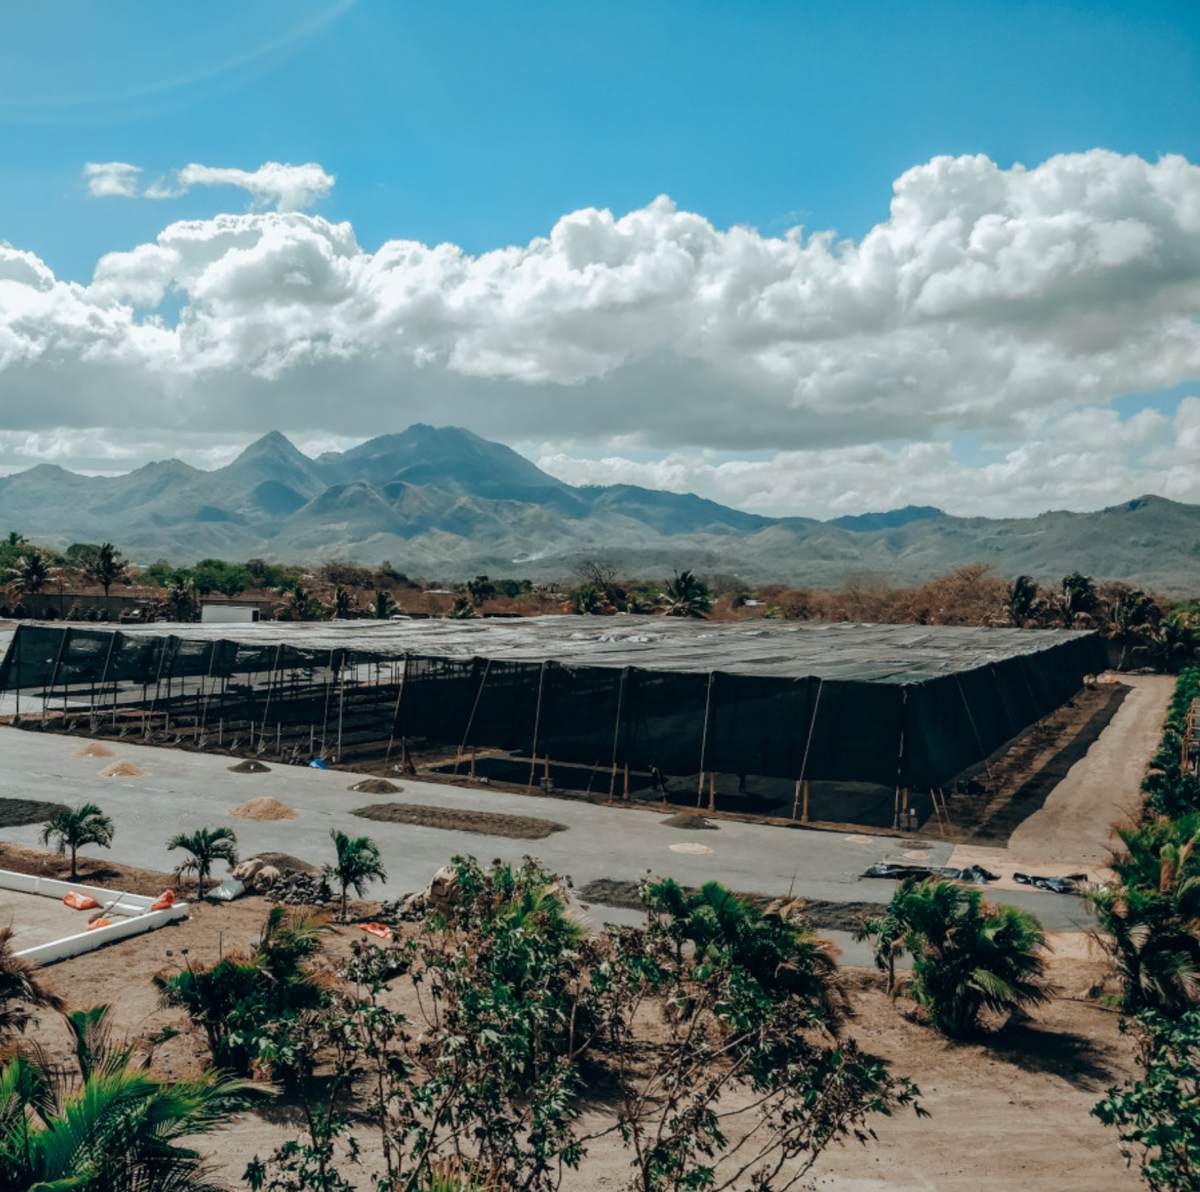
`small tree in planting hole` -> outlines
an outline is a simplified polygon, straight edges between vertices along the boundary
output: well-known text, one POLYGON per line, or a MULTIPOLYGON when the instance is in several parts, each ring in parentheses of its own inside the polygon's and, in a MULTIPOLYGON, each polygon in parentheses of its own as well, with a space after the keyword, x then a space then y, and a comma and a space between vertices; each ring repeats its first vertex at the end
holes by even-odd
POLYGON ((348 889, 353 888, 359 897, 363 896, 366 885, 376 880, 387 881, 387 876, 377 844, 368 837, 350 838, 344 833, 336 829, 331 832, 337 855, 336 863, 325 867, 323 875, 327 881, 335 881, 341 886, 341 920, 346 921, 348 904, 348 889))
POLYGON ((180 872, 196 872, 198 886, 197 897, 203 897, 204 883, 208 877, 214 862, 218 860, 226 860, 231 866, 237 863, 237 838, 232 829, 223 827, 213 830, 203 828, 189 834, 180 832, 167 843, 168 850, 182 848, 192 855, 179 866, 180 872))
POLYGON ((74 810, 63 809, 44 825, 40 834, 41 844, 49 844, 52 838, 56 838, 56 850, 61 856, 69 850, 71 859, 70 878, 77 881, 77 850, 84 845, 95 844, 106 848, 110 847, 115 831, 112 820, 95 804, 85 803, 74 810))

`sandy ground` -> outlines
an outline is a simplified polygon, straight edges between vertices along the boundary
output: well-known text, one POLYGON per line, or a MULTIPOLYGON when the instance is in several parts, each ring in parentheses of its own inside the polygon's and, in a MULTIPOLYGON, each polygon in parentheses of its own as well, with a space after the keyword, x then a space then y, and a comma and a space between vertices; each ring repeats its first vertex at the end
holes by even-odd
MULTIPOLYGON (((1132 1049, 1117 1033, 1118 1016, 1085 996, 1107 969, 1081 932, 1052 934, 1051 973, 1062 995, 1027 1022, 1015 1023, 984 1041, 953 1045, 905 1015, 904 1004, 888 1000, 873 969, 843 969, 857 1012, 846 1029, 868 1050, 917 1082, 932 1118, 918 1120, 911 1112, 877 1122, 878 1142, 832 1149, 822 1158, 809 1186, 833 1192, 974 1192, 981 1187, 1056 1192, 1104 1192, 1140 1186, 1119 1155, 1113 1135, 1088 1114, 1107 1088, 1133 1075, 1132 1049)), ((1135 805, 1147 758, 1156 744, 1172 680, 1135 677, 1132 691, 1108 728, 1004 849, 955 849, 951 864, 970 856, 1000 873, 1097 871, 1108 857, 1108 825, 1135 805)), ((113 1003, 118 1034, 143 1049, 167 1026, 185 1027, 181 1012, 160 1007, 150 981, 155 972, 198 961, 211 962, 228 949, 253 943, 269 908, 261 899, 248 898, 227 906, 196 905, 191 919, 50 968, 45 973, 75 1007, 113 1003)), ((247 1161, 298 1133, 298 1110, 282 1101, 261 1114, 244 1116, 201 1144, 222 1178, 237 1188, 247 1161)), ((767 888, 759 842, 815 843, 860 865, 857 850, 876 851, 887 842, 796 832, 722 824, 721 832, 704 834, 724 853, 744 832, 746 860, 721 877, 737 889, 767 888)), ((596 1143, 583 1170, 564 1181, 568 1192, 621 1187, 629 1167, 617 1141, 596 1143)), ((155 1049, 155 1067, 168 1076, 195 1071, 206 1059, 200 1040, 190 1030, 155 1049)), ((542 844, 559 849, 595 849, 599 809, 563 809, 575 832, 559 833, 542 844)), ((306 818, 283 825, 265 825, 306 855, 305 823, 319 803, 301 797, 307 774, 291 779, 290 800, 300 800, 306 818)), ((656 830, 677 841, 647 816, 602 819, 622 827, 630 844, 656 830)), ((891 886, 824 882, 812 890, 885 899, 891 886)), ((37 1038, 60 1055, 67 1042, 61 1023, 49 1014, 37 1038)), ((30 848, 8 844, 0 853, 49 867, 60 858, 39 860, 30 848)), ((364 1129, 363 1188, 376 1145, 364 1129)), ((140 875, 149 892, 158 892, 163 874, 147 871, 140 875)), ((1021 897, 1057 906, 1057 896, 1023 891, 1021 897)), ((345 931, 331 945, 334 956, 346 948, 353 932, 345 931)), ((128 873, 105 859, 113 880, 128 884, 128 873)), ((936 863, 950 850, 929 845, 936 863)), ((54 743, 41 740, 35 746, 48 756, 54 743)), ((589 876, 614 872, 609 862, 589 876)), ((890 852, 909 842, 891 841, 890 852)), ((695 858, 697 877, 705 859, 695 858)))
MULTIPOLYGON (((975 1192, 985 1187, 1004 1192, 1130 1192, 1141 1184, 1124 1166, 1112 1134, 1088 1113, 1106 1090, 1134 1073, 1130 1048, 1117 1032, 1118 1016, 1081 998, 1103 966, 1066 958, 1053 962, 1051 971, 1066 994, 1027 1023, 1014 1025, 986 1041, 954 1044, 913 1021, 885 995, 874 970, 846 970, 845 980, 853 992, 856 1015, 847 1028, 867 1051, 918 1083, 927 1119, 906 1111, 872 1122, 878 1140, 865 1147, 852 1142, 823 1154, 804 1186, 836 1192, 975 1192)), ((277 1144, 283 1123, 298 1128, 297 1108, 282 1102, 271 1109, 270 1120, 248 1114, 202 1145, 227 1180, 237 1180, 249 1159, 277 1144)), ((583 1167, 563 1180, 564 1192, 622 1188, 630 1158, 612 1136, 591 1143, 583 1167)), ((361 1169, 343 1169, 365 1188, 379 1152, 377 1140, 366 1127, 358 1134, 364 1155, 361 1169)), ((594 1130, 603 1120, 591 1112, 581 1125, 594 1130)), ((729 1133, 735 1138, 747 1127, 734 1118, 729 1133)))

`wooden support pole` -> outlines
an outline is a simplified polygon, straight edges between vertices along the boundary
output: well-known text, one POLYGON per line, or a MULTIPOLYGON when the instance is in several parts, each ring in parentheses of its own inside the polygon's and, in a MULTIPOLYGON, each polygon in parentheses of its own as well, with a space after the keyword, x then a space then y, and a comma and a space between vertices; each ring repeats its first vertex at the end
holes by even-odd
POLYGON ((471 747, 470 768, 470 777, 473 782, 476 777, 476 746, 472 745, 471 747))
POLYGON ((630 794, 629 773, 629 765, 627 761, 624 766, 624 777, 623 800, 628 802, 630 794))
POLYGON ((931 788, 930 793, 932 804, 937 818, 940 836, 945 839, 945 827, 943 819, 942 810, 939 804, 937 788, 931 788))
POLYGON ((709 771, 709 812, 715 811, 715 772, 709 771))
POLYGON ((900 787, 896 786, 894 794, 894 811, 892 828, 895 832, 899 827, 900 787))
POLYGON ((544 776, 543 781, 544 789, 551 790, 551 784, 550 761, 548 754, 544 757, 544 776))
POLYGON ((805 779, 802 784, 803 794, 803 805, 802 822, 809 823, 809 801, 810 785, 809 780, 805 779))

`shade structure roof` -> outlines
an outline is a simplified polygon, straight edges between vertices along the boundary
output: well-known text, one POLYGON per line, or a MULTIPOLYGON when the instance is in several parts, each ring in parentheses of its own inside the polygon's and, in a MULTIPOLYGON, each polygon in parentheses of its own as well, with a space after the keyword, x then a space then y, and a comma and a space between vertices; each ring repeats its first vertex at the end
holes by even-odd
MULTIPOLYGON (((1067 643, 1097 636, 1080 631, 846 623, 753 621, 725 623, 679 618, 636 616, 607 617, 547 616, 509 619, 428 619, 297 623, 275 622, 126 626, 119 631, 129 638, 158 638, 168 635, 192 642, 227 641, 250 647, 285 646, 318 658, 332 650, 396 659, 407 653, 451 659, 488 658, 513 661, 551 661, 574 666, 634 667, 705 674, 712 672, 783 678, 814 677, 892 683, 917 683, 1018 657, 1056 651, 1067 643)), ((43 628, 57 643, 62 628, 48 625, 43 628)))
MULTIPOLYGON (((297 668, 321 668, 334 677, 363 662, 403 660, 403 695, 386 733, 547 754, 587 764, 626 763, 685 774, 705 770, 919 786, 941 786, 1065 701, 1107 660, 1104 643, 1094 632, 757 621, 733 623, 623 616, 606 618, 547 617, 500 620, 160 625, 107 630, 22 625, 0 669, 0 689, 260 676, 297 668)), ((285 701, 277 696, 275 716, 283 716, 285 701)))

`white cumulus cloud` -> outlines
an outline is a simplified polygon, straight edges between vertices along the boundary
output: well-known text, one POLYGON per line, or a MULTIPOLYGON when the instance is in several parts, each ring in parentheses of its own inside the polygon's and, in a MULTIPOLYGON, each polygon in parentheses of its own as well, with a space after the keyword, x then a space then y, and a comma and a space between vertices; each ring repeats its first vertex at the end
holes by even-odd
POLYGON ((84 176, 88 184, 89 193, 95 197, 136 197, 138 192, 138 176, 141 172, 140 167, 120 162, 87 163, 84 168, 84 176))
MULTIPOLYGON (((454 245, 395 240, 366 252, 350 227, 295 210, 327 193, 334 180, 319 167, 268 164, 253 172, 187 166, 167 186, 236 185, 277 208, 170 224, 153 242, 101 258, 88 285, 60 281, 32 254, 0 250, 0 370, 0 417, 20 402, 20 418, 93 426, 98 393, 122 393, 122 418, 201 430, 303 426, 316 437, 365 435, 423 420, 460 423, 504 439, 782 453, 773 469, 752 463, 694 475, 744 505, 801 501, 893 503, 935 492, 936 466, 990 500, 1040 501, 1038 470, 1051 469, 1085 492, 1108 440, 1143 431, 1149 422, 1120 421, 1105 407, 1123 393, 1155 391, 1200 378, 1200 168, 1175 155, 1154 162, 1095 149, 1005 170, 985 157, 935 158, 896 179, 889 217, 856 241, 798 228, 776 238, 742 226, 723 230, 663 197, 623 216, 595 208, 571 212, 531 243, 472 255, 454 245), (971 432, 1003 447, 995 463, 955 471, 946 435, 971 432), (786 479, 789 469, 828 478, 810 497, 786 479)), ((1176 425, 1174 441, 1126 443, 1120 468, 1183 485, 1164 453, 1186 451, 1189 431, 1176 425)))
POLYGON ((236 168, 214 167, 192 163, 158 179, 142 190, 138 188, 139 167, 123 163, 88 163, 83 170, 92 196, 167 199, 180 197, 195 186, 231 186, 247 191, 258 208, 274 207, 277 211, 290 212, 308 208, 329 194, 336 180, 316 163, 295 165, 269 161, 252 171, 236 168))

